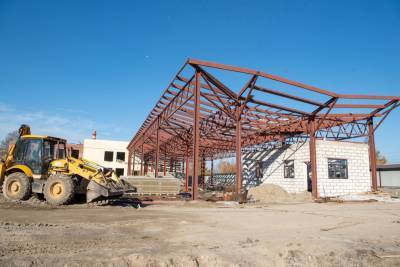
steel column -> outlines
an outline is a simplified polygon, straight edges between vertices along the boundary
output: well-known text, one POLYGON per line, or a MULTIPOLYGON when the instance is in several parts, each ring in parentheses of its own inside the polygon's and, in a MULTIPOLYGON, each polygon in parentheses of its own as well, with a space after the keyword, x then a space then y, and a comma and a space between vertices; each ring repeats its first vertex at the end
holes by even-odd
POLYGON ((204 191, 206 189, 205 176, 205 158, 203 155, 201 166, 201 171, 202 183, 202 187, 204 191))
POLYGON ((369 143, 369 151, 370 167, 372 183, 372 191, 377 191, 377 164, 376 153, 375 140, 374 131, 373 120, 372 118, 368 120, 368 133, 369 139, 368 137, 369 143))
POLYGON ((143 177, 144 175, 144 144, 143 142, 141 149, 141 168, 140 173, 143 177))
POLYGON ((214 186, 213 180, 214 172, 214 162, 212 157, 211 159, 211 166, 210 181, 210 185, 213 186, 214 186))
MULTIPOLYGON (((200 175, 200 166, 203 156, 207 160, 236 156, 236 180, 235 191, 240 192, 243 186, 242 147, 254 151, 265 147, 273 147, 279 142, 284 141, 289 144, 309 140, 310 159, 313 197, 318 199, 317 160, 317 138, 327 138, 340 141, 352 138, 369 137, 371 178, 371 186, 375 191, 377 182, 375 177, 376 159, 374 132, 393 109, 400 106, 400 96, 349 95, 332 92, 258 71, 215 63, 189 59, 172 80, 128 146, 128 151, 139 153, 142 148, 141 174, 154 169, 157 174, 162 172, 162 160, 164 160, 164 172, 177 170, 181 160, 193 160, 193 166, 187 165, 193 168, 193 173, 188 169, 185 174, 193 176, 193 199, 197 198, 200 175), (228 72, 232 71, 247 76, 245 85, 235 84, 231 87, 241 89, 239 94, 218 80, 215 72, 228 72), (262 86, 268 80, 296 87, 295 94, 262 86), (308 91, 319 93, 305 98, 308 91), (158 154, 165 145, 164 155, 158 154), (280 100, 268 97, 277 95, 280 100), (274 99, 274 102, 265 102, 266 99, 274 99), (376 100, 373 104, 364 100, 376 100), (157 148, 155 137, 157 131, 157 148), (310 105, 306 109, 303 104, 310 105), (375 121, 368 122, 372 117, 375 121), (175 166, 171 160, 175 159, 175 166), (289 105, 286 100, 293 103, 289 105)), ((215 182, 213 170, 210 184, 215 182)), ((129 172, 132 173, 132 166, 130 161, 129 172)))
POLYGON ((167 158, 166 152, 166 148, 165 146, 164 156, 163 171, 163 175, 166 176, 166 156, 167 158))
POLYGON ((316 121, 313 120, 309 121, 310 142, 309 144, 310 152, 311 176, 312 184, 312 195, 314 199, 318 199, 317 182, 317 160, 316 141, 315 126, 315 122, 316 121))
POLYGON ((188 192, 189 176, 189 158, 188 151, 185 156, 185 192, 188 192))
POLYGON ((160 142, 159 125, 156 132, 156 147, 155 164, 155 175, 156 179, 158 177, 159 165, 159 148, 160 142))
POLYGON ((241 124, 241 115, 238 108, 237 112, 236 129, 236 134, 235 138, 236 142, 236 192, 240 194, 242 187, 242 151, 241 153, 242 144, 241 131, 242 133, 241 124))
POLYGON ((193 131, 193 167, 192 188, 192 197, 195 201, 198 197, 198 165, 199 161, 200 133, 200 89, 200 82, 201 74, 197 69, 195 74, 196 78, 195 82, 194 95, 195 108, 194 112, 193 131))

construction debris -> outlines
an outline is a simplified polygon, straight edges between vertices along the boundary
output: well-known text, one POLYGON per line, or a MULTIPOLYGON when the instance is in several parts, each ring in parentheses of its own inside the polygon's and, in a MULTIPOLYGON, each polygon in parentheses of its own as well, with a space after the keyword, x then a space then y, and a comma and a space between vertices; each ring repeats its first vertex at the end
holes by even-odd
POLYGON ((393 199, 389 193, 380 192, 376 192, 378 193, 370 193, 354 194, 350 194, 341 196, 334 198, 330 199, 333 200, 337 200, 345 202, 370 202, 374 201, 383 202, 400 202, 400 199, 394 198, 393 199))
POLYGON ((175 195, 179 194, 180 188, 180 180, 176 178, 172 177, 168 177, 158 178, 143 176, 128 176, 122 178, 137 189, 133 194, 138 195, 175 195))

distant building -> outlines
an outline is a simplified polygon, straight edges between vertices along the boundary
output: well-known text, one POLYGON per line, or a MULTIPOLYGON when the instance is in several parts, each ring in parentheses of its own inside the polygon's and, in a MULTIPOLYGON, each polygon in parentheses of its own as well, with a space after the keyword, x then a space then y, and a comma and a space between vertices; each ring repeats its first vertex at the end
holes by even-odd
MULTIPOLYGON (((66 148, 67 150, 67 155, 79 159, 83 158, 94 162, 100 165, 108 168, 112 168, 118 176, 128 175, 128 149, 127 151, 128 141, 101 140, 97 140, 97 135, 96 131, 93 131, 91 139, 85 139, 83 144, 74 144, 68 143, 66 148)), ((140 159, 136 157, 134 166, 132 172, 132 174, 138 175, 141 167, 140 163, 140 159)))
POLYGON ((81 159, 83 155, 83 144, 72 144, 68 143, 66 149, 67 147, 67 154, 72 157, 74 158, 81 159))
POLYGON ((378 185, 381 187, 393 187, 400 188, 400 164, 388 164, 386 165, 379 165, 377 166, 378 180, 378 185))
MULTIPOLYGON (((85 139, 83 146, 83 158, 90 160, 108 168, 112 168, 118 176, 122 176, 127 175, 128 169, 128 152, 127 147, 129 142, 125 141, 102 140, 92 139, 85 139)), ((134 164, 134 172, 140 172, 140 164, 134 164)))

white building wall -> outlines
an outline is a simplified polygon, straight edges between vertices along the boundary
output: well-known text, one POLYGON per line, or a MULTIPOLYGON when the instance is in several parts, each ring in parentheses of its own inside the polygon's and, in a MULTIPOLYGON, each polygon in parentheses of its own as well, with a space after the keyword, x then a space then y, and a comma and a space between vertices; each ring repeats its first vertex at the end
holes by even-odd
POLYGON ((396 169, 398 170, 379 170, 378 173, 378 186, 383 187, 400 187, 400 169, 396 169))
MULTIPOLYGON (((93 161, 105 167, 111 168, 115 170, 118 168, 124 168, 124 175, 127 175, 128 161, 128 156, 129 154, 127 148, 129 142, 125 141, 102 140, 96 139, 85 139, 83 146, 83 158, 93 161), (104 161, 105 151, 113 151, 113 161, 104 161), (116 160, 117 156, 117 152, 125 152, 125 161, 116 160)), ((135 164, 135 170, 140 170, 140 160, 139 164, 135 164)))
POLYGON ((318 184, 318 191, 321 196, 333 196, 371 191, 371 179, 369 167, 369 155, 368 144, 364 143, 347 142, 327 141, 318 140, 317 143, 317 162, 318 184), (348 179, 328 179, 328 158, 338 158, 347 159, 348 163, 348 179))
MULTIPOLYGON (((342 195, 350 193, 357 193, 370 191, 371 185, 369 166, 368 145, 364 143, 345 142, 317 140, 317 162, 318 184, 318 192, 321 197, 342 195), (334 158, 347 159, 348 165, 348 179, 328 179, 328 158, 334 158)), ((264 183, 269 183, 276 184, 280 186, 290 193, 301 192, 307 190, 307 164, 310 160, 309 153, 309 142, 291 145, 272 150, 254 153, 248 153, 243 155, 244 185, 248 187, 264 183), (294 160, 294 167, 295 171, 294 178, 284 178, 284 160, 294 160), (256 163, 260 161, 263 175, 260 181, 255 178, 256 163)))

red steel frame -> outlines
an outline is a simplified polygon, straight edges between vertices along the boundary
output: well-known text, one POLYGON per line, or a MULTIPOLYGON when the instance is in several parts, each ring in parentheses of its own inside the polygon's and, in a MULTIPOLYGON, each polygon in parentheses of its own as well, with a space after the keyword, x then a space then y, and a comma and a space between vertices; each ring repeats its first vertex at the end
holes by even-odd
MULTIPOLYGON (((316 141, 319 137, 334 140, 341 140, 365 136, 369 137, 369 144, 372 191, 377 190, 376 157, 374 133, 391 111, 400 105, 400 96, 387 96, 340 94, 255 70, 193 59, 188 59, 175 76, 128 146, 130 155, 141 155, 141 173, 146 172, 150 162, 153 162, 156 176, 158 175, 160 164, 163 159, 165 172, 167 159, 185 162, 185 190, 188 191, 189 171, 189 158, 192 158, 192 197, 197 200, 198 192, 200 161, 204 159, 211 160, 228 156, 236 156, 236 192, 242 191, 242 151, 249 148, 260 147, 277 142, 287 143, 308 140, 310 141, 310 157, 313 197, 318 199, 316 141), (233 73, 247 76, 247 80, 237 93, 210 73, 217 72, 222 73, 233 73), (264 79, 292 88, 296 88, 295 94, 280 90, 268 88, 262 84, 264 79), (273 97, 283 100, 284 104, 268 100, 273 97), (306 97, 307 93, 314 95, 306 97), (378 122, 374 127, 374 120, 378 122), (287 101, 294 103, 289 105, 287 101)), ((129 173, 133 169, 129 166, 129 173)))

